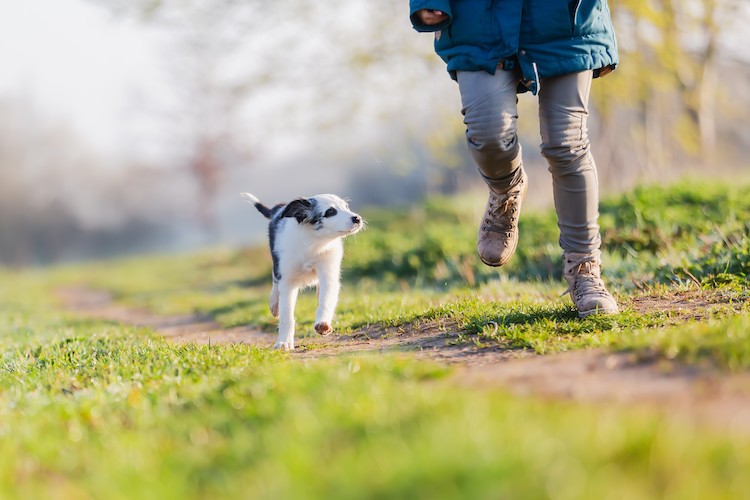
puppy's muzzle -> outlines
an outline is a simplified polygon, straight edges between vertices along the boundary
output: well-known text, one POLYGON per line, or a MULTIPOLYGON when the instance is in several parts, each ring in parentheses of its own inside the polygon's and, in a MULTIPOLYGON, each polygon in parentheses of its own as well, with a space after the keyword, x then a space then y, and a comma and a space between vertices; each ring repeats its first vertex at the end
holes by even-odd
POLYGON ((356 233, 364 227, 364 221, 361 216, 357 215, 353 215, 351 218, 352 226, 345 234, 349 234, 350 235, 356 233))

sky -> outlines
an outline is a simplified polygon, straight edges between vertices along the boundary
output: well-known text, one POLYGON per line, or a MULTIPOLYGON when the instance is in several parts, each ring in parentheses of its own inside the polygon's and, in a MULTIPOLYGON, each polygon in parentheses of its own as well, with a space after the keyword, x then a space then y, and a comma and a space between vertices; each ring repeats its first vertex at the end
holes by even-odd
MULTIPOLYGON (((260 36, 253 38, 241 32, 247 50, 233 59, 242 74, 272 74, 272 84, 259 85, 242 104, 237 136, 249 154, 235 161, 233 175, 218 198, 221 218, 244 221, 248 212, 239 199, 234 183, 272 203, 301 194, 348 189, 358 179, 378 179, 383 171, 391 181, 424 159, 422 144, 434 146, 463 139, 459 91, 432 50, 432 35, 415 33, 408 20, 408 5, 389 2, 391 11, 370 0, 328 0, 324 3, 308 2, 311 13, 323 17, 335 30, 299 29, 321 24, 309 19, 285 19, 284 2, 263 4, 277 9, 280 19, 261 18, 260 36), (358 17, 351 12, 332 12, 332 5, 362 6, 384 13, 380 23, 351 23, 358 17), (389 42, 385 57, 375 57, 359 71, 348 58, 354 53, 378 56, 378 42, 389 42), (270 43, 270 50, 258 50, 257 39, 270 43)), ((54 140, 40 146, 39 135, 14 123, 15 113, 4 114, 2 124, 22 130, 24 152, 45 152, 29 161, 45 162, 40 178, 49 179, 52 171, 67 182, 75 212, 108 223, 107 214, 122 209, 123 204, 110 204, 106 191, 80 190, 81 179, 91 181, 90 171, 102 176, 114 190, 122 186, 117 180, 139 167, 158 169, 164 180, 157 186, 148 176, 143 182, 154 189, 132 189, 139 208, 168 198, 164 185, 172 189, 174 200, 185 197, 177 175, 188 176, 180 155, 185 148, 184 112, 197 108, 195 100, 180 98, 179 59, 186 44, 174 33, 95 6, 95 0, 0 0, 0 106, 18 100, 28 128, 56 132, 55 124, 72 129, 76 136, 61 135, 68 149, 56 152, 54 140), (107 211, 94 203, 115 207, 107 211)), ((721 51, 736 59, 748 60, 749 30, 729 27, 721 51)), ((550 184, 546 176, 536 198, 548 203, 550 184)), ((543 164, 535 146, 527 149, 527 163, 543 164)), ((0 170, 0 188, 4 183, 2 175, 31 172, 32 168, 0 170)), ((746 3, 744 20, 750 15, 750 2, 746 3)), ((534 123, 527 120, 527 130, 536 130, 534 123)), ((255 218, 260 235, 262 218, 255 218)), ((233 222, 232 236, 240 224, 233 222)), ((539 141, 531 132, 529 141, 539 141)), ((57 139, 54 133, 42 137, 57 139)))
MULTIPOLYGON (((162 124, 155 113, 134 113, 135 109, 147 109, 152 102, 157 106, 169 101, 169 77, 160 60, 160 34, 154 27, 144 27, 126 16, 117 17, 85 0, 0 0, 0 98, 24 99, 46 117, 66 122, 87 139, 94 148, 106 154, 117 154, 129 145, 128 137, 155 135, 162 124)), ((747 31, 731 33, 725 41, 725 46, 735 48, 745 43, 747 31)), ((441 96, 453 91, 445 84, 441 96)), ((736 50, 736 55, 748 57, 745 50, 736 50)))
POLYGON ((0 0, 0 98, 24 99, 50 119, 65 121, 78 132, 88 138, 95 150, 107 154, 116 153, 122 145, 123 124, 134 99, 141 95, 160 91, 160 84, 164 79, 155 56, 155 34, 132 22, 117 20, 107 12, 81 0, 0 0))
MULTIPOLYGON (((175 212, 189 214, 192 209, 190 198, 196 184, 184 160, 191 145, 184 115, 206 103, 191 101, 178 94, 184 81, 179 79, 186 45, 179 32, 159 24, 142 25, 132 16, 118 15, 97 6, 95 0, 0 0, 0 110, 9 102, 19 104, 3 115, 1 125, 12 132, 8 142, 20 144, 13 161, 20 161, 21 168, 12 168, 7 160, 0 170, 0 186, 11 176, 48 180, 49 199, 62 199, 78 218, 96 226, 111 224, 106 214, 120 214, 138 201, 138 208, 158 205, 157 213, 174 200, 175 212), (158 189, 151 177, 130 178, 140 168, 158 170, 158 189), (150 184, 120 191, 122 179, 150 184), (126 201, 108 204, 110 189, 126 201)), ((420 118, 433 110, 436 96, 458 113, 458 91, 431 49, 432 37, 415 34, 405 14, 381 26, 399 40, 400 61, 388 58, 388 71, 369 70, 355 73, 347 59, 351 50, 330 50, 330 40, 351 42, 365 50, 384 33, 372 27, 351 26, 351 8, 370 4, 341 0, 348 8, 331 15, 329 4, 311 4, 310 14, 336 17, 337 29, 328 31, 329 37, 320 37, 316 30, 300 32, 298 27, 309 20, 260 19, 270 50, 260 50, 252 43, 244 44, 255 52, 237 54, 241 74, 271 72, 278 79, 254 91, 241 109, 238 141, 249 153, 234 160, 218 195, 217 211, 222 219, 246 217, 248 212, 236 193, 251 190, 271 203, 303 194, 343 190, 355 165, 377 163, 378 170, 393 144, 398 127, 411 120, 420 133, 428 129, 420 118), (364 145, 363 135, 377 137, 364 145), (430 83, 415 89, 414 81, 430 83), (278 53, 295 55, 279 59, 278 53)), ((242 34, 241 40, 255 42, 257 38, 242 34)), ((264 233, 262 218, 258 218, 258 233, 264 233)), ((270 12, 285 15, 280 6, 270 12)))
MULTIPOLYGON (((56 120, 72 128, 94 152, 106 157, 138 156, 148 162, 159 163, 170 156, 166 136, 178 137, 166 116, 180 107, 175 100, 175 65, 170 63, 169 54, 174 55, 174 34, 153 25, 140 24, 130 16, 117 16, 87 0, 0 0, 0 99, 22 99, 44 120, 56 120)), ((408 53, 402 61, 388 61, 389 73, 380 71, 347 87, 350 92, 366 90, 356 101, 360 129, 372 130, 372 118, 385 114, 384 107, 388 105, 392 114, 414 115, 433 106, 429 101, 430 93, 441 96, 441 101, 457 107, 458 93, 431 49, 431 37, 414 34, 405 13, 398 25, 388 25, 434 58, 429 69, 416 65, 408 53), (406 104, 396 96, 411 85, 398 82, 399 78, 423 80, 437 73, 439 79, 411 94, 406 104)), ((312 131, 322 122, 340 120, 335 107, 320 100, 320 82, 305 84, 306 75, 286 57, 284 66, 273 68, 289 72, 295 84, 257 94, 247 124, 255 129, 247 139, 263 137, 265 154, 283 156, 293 150, 315 149, 312 131), (278 100, 294 108, 294 117, 279 111, 278 100)), ((303 58, 306 50, 313 61, 322 50, 316 46, 316 31, 304 36, 303 45, 285 47, 286 51, 303 58)), ((241 69, 264 71, 278 62, 264 60, 265 68, 247 64, 253 56, 241 58, 241 69)), ((281 22, 274 29, 275 38, 301 44, 301 37, 284 35, 281 22)), ((362 39, 374 35, 362 29, 347 30, 344 23, 340 32, 362 39)), ((339 133, 343 143, 356 127, 351 124, 339 133)), ((337 57, 332 49, 324 52, 334 62, 337 57)), ((299 29, 298 23, 289 23, 289 30, 299 29)))

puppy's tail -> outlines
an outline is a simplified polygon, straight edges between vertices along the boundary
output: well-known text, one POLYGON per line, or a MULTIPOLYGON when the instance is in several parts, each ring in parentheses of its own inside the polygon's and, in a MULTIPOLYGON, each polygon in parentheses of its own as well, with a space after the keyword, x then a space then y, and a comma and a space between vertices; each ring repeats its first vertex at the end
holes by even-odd
POLYGON ((241 193, 241 197, 245 200, 244 201, 255 206, 256 209, 264 216, 269 219, 271 218, 271 209, 266 206, 259 201, 255 196, 249 193, 241 193))

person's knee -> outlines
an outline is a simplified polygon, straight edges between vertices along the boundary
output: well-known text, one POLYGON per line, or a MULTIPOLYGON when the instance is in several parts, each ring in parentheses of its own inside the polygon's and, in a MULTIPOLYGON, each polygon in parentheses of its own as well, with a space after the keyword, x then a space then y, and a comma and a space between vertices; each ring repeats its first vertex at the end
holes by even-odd
POLYGON ((542 154, 547 160, 553 174, 558 174, 562 175, 578 173, 588 168, 591 168, 590 155, 590 143, 586 137, 581 138, 547 142, 542 144, 542 154))
POLYGON ((466 135, 468 144, 475 153, 480 155, 487 154, 491 155, 495 157, 502 156, 514 157, 518 154, 519 145, 517 133, 515 127, 510 126, 499 126, 495 127, 468 128, 466 135))
POLYGON ((585 113, 573 112, 568 108, 561 108, 549 105, 540 112, 540 122, 542 139, 541 150, 542 155, 547 159, 553 172, 557 170, 563 172, 572 169, 576 171, 590 154, 590 144, 587 132, 586 117, 585 113))

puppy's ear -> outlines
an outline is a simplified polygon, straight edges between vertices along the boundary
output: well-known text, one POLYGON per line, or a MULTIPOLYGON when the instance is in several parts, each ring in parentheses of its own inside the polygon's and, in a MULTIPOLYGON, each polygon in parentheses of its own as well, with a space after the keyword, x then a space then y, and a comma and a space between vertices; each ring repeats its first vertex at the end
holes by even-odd
POLYGON ((312 217, 314 205, 310 200, 303 198, 298 198, 287 205, 283 210, 281 217, 292 217, 296 219, 299 224, 307 220, 308 220, 312 217))

